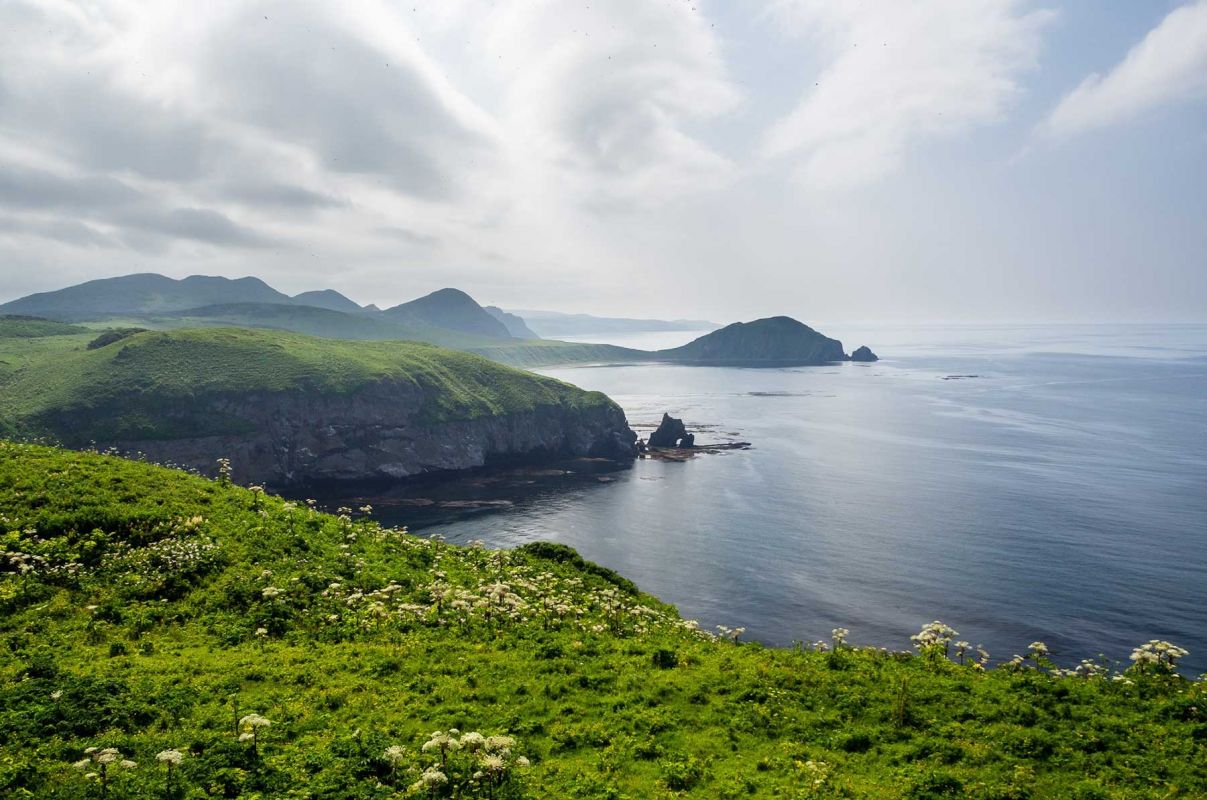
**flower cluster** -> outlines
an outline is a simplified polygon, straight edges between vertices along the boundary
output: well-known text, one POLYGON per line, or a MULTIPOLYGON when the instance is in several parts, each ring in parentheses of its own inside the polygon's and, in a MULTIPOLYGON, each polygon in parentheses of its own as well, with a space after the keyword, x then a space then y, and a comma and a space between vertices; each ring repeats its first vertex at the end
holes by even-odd
POLYGON ((75 768, 84 772, 84 778, 100 781, 102 788, 102 793, 106 791, 113 772, 117 770, 129 770, 137 767, 137 763, 128 759, 116 748, 105 748, 89 747, 84 750, 85 757, 73 764, 75 768))
POLYGON ((924 625, 918 634, 914 634, 910 638, 920 653, 939 653, 946 656, 950 642, 959 633, 940 621, 936 620, 924 625))
MULTIPOLYGON (((433 794, 439 791, 447 791, 458 796, 478 796, 497 797, 503 788, 513 784, 516 779, 515 770, 526 768, 531 764, 526 757, 515 755, 516 739, 507 735, 486 736, 476 731, 462 733, 456 729, 434 731, 420 748, 421 752, 439 758, 438 762, 424 766, 418 778, 410 787, 411 792, 433 794)), ((392 754, 401 757, 404 749, 396 745, 386 749, 385 756, 394 765, 392 754)))
POLYGON ((1148 668, 1160 671, 1174 671, 1178 661, 1188 655, 1188 651, 1167 641, 1154 639, 1147 642, 1134 649, 1130 656, 1130 660, 1134 662, 1137 668, 1143 669, 1148 668))

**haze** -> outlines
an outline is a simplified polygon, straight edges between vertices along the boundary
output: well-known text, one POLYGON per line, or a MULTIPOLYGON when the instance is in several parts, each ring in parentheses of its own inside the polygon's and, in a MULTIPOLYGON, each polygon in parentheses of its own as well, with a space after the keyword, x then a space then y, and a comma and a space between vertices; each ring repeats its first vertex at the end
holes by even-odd
POLYGON ((286 292, 330 288, 384 307, 450 285, 487 304, 616 315, 736 319, 784 313, 806 320, 998 320, 1203 321, 1207 302, 1207 3, 1018 2, 1011 0, 683 2, 679 0, 362 2, 10 2, 0 11, 0 301, 95 278, 135 272, 258 276, 286 292))

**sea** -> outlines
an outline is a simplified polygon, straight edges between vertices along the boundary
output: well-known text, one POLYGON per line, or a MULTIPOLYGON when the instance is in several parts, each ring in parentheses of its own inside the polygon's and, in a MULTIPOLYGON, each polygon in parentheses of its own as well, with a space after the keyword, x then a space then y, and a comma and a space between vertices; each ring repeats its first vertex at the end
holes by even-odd
MULTIPOLYGON (((751 446, 698 455, 685 461, 642 460, 623 470, 588 462, 492 471, 394 489, 347 487, 323 505, 371 502, 379 519, 423 535, 508 548, 539 540, 568 543, 586 558, 615 569, 704 627, 744 627, 743 638, 781 647, 829 639, 832 628, 848 628, 852 643, 904 650, 923 623, 939 619, 1002 662, 1042 640, 1062 667, 1093 657, 1126 664, 1132 648, 1151 639, 1166 639, 1191 651, 1182 668, 1193 675, 1207 670, 1207 325, 836 325, 816 325, 851 349, 865 343, 882 357, 878 363, 771 369, 642 364, 543 369, 539 372, 613 397, 640 433, 648 433, 666 411, 683 419, 701 444, 747 442, 751 446)), ((653 349, 683 344, 699 331, 586 337, 579 339, 653 349)))

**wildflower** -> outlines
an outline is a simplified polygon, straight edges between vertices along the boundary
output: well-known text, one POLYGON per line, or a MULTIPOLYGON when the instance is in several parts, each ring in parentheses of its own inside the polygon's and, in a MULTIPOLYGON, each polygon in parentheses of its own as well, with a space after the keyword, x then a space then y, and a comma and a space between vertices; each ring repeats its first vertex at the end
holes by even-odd
POLYGON ((1155 669, 1171 672, 1175 669, 1178 661, 1188 655, 1188 651, 1167 641, 1154 639, 1134 649, 1130 657, 1139 669, 1143 669, 1149 666, 1155 669))
POLYGON ((56 701, 62 698, 63 692, 62 690, 57 690, 52 692, 50 696, 52 700, 56 701))
POLYGON ((261 592, 263 599, 269 600, 274 599, 281 594, 281 590, 272 586, 264 588, 261 592))
POLYGON ((396 767, 401 764, 405 757, 405 748, 400 745, 391 745, 385 749, 383 756, 391 765, 392 767, 396 767))
POLYGON ((515 761, 516 765, 522 768, 526 768, 530 766, 530 762, 528 758, 523 756, 519 756, 515 761))
POLYGON ((156 759, 160 762, 170 765, 179 765, 184 760, 184 752, 174 749, 169 749, 160 752, 156 755, 156 759))
POLYGON ((260 637, 265 637, 269 634, 267 628, 263 627, 260 627, 255 630, 255 636, 260 637))
POLYGON ((961 665, 965 664, 965 656, 970 646, 969 642, 965 641, 959 641, 955 643, 956 655, 961 665))
POLYGON ((271 727, 272 724, 270 720, 258 714, 253 713, 245 716, 240 719, 237 727, 242 731, 239 736, 239 741, 244 742, 249 740, 252 744, 252 754, 258 756, 258 729, 271 727))
POLYGON ((1049 650, 1045 643, 1038 641, 1034 641, 1028 647, 1029 655, 1038 662, 1039 659, 1048 655, 1049 650))
POLYGON ((959 633, 939 620, 924 625, 919 633, 910 637, 916 647, 920 653, 941 653, 946 657, 950 641, 959 633))
POLYGON ((847 628, 838 627, 833 629, 831 633, 833 646, 834 650, 839 650, 845 645, 850 632, 847 628))
POLYGON ((475 752, 485 746, 486 739, 481 733, 475 732, 469 732, 461 736, 460 743, 463 748, 471 752, 475 752))

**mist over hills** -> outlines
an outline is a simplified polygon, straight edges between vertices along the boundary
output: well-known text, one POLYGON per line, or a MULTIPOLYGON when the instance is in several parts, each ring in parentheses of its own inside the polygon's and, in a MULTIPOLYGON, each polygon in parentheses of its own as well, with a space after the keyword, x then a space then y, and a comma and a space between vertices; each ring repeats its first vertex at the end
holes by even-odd
MULTIPOLYGON (((620 318, 542 311, 523 312, 529 317, 482 305, 461 289, 446 288, 384 310, 358 304, 334 290, 314 290, 290 297, 255 277, 233 278, 198 276, 177 279, 147 273, 95 280, 58 290, 31 295, 0 305, 0 315, 21 315, 68 323, 161 329, 220 327, 275 329, 334 339, 424 342, 480 354, 507 365, 531 367, 578 363, 668 361, 690 364, 807 365, 849 360, 840 343, 789 317, 779 316, 725 326, 701 320, 659 320, 620 318), (582 336, 669 330, 712 330, 685 346, 653 352, 602 344, 557 341, 540 336, 582 336)), ((871 351, 860 347, 858 360, 876 360, 871 351)))

